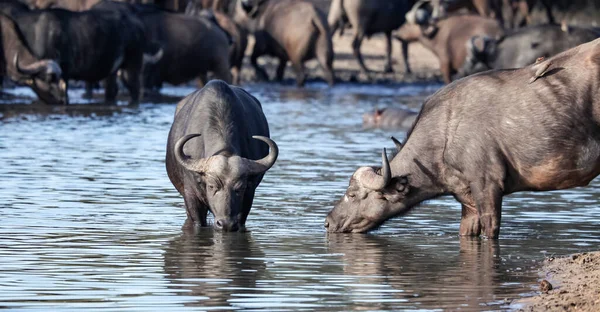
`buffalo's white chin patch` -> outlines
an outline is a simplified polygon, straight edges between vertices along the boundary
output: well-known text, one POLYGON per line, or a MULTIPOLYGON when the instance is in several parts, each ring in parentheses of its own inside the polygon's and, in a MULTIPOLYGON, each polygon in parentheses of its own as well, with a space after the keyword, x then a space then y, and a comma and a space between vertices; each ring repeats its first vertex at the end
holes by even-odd
POLYGON ((344 197, 344 202, 348 202, 349 200, 348 196, 346 194, 344 197))

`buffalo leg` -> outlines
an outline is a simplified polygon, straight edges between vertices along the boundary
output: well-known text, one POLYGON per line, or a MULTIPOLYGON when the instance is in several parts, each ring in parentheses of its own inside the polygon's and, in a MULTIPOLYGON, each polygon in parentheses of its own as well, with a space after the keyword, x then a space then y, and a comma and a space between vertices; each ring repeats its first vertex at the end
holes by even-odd
POLYGON ((105 80, 105 103, 108 104, 114 104, 116 100, 117 92, 118 94, 118 89, 116 73, 108 76, 105 80))
POLYGON ((241 218, 239 221, 239 223, 242 229, 245 230, 245 223, 250 212, 255 194, 255 190, 248 189, 244 195, 241 218))
POLYGON ((486 237, 491 239, 495 239, 499 236, 501 216, 502 196, 501 188, 495 183, 486 179, 485 181, 479 181, 475 183, 471 183, 471 191, 476 204, 483 232, 486 237))
POLYGON ((92 99, 93 97, 93 93, 94 83, 90 82, 85 82, 85 91, 83 95, 83 98, 86 99, 92 99))
POLYGON ((440 68, 444 82, 447 84, 449 84, 452 80, 451 74, 452 70, 451 65, 449 60, 444 59, 440 59, 440 68))
POLYGON ((251 65, 254 67, 256 75, 258 79, 264 81, 268 81, 269 79, 267 74, 263 68, 259 66, 257 61, 258 57, 258 56, 253 53, 251 57, 251 65))
POLYGON ((292 61, 292 65, 296 75, 296 85, 299 87, 303 87, 305 83, 306 78, 305 76, 303 63, 300 61, 292 61))
POLYGON ((199 226, 206 227, 207 225, 207 214, 208 212, 206 208, 202 207, 200 200, 196 196, 192 195, 187 195, 187 193, 184 197, 185 206, 186 206, 187 219, 183 227, 199 226))
POLYGON ((124 70, 122 78, 123 82, 128 90, 130 94, 130 105, 135 105, 139 103, 140 97, 141 81, 140 72, 135 70, 124 70))
POLYGON ((462 195, 455 195, 455 198, 462 204, 461 220, 459 232, 459 236, 479 236, 481 233, 481 225, 478 211, 476 207, 475 202, 472 197, 468 188, 461 192, 462 195))
POLYGON ((364 33, 361 31, 357 29, 356 32, 355 36, 352 43, 353 53, 354 57, 358 60, 361 72, 368 74, 369 71, 365 65, 360 50, 361 45, 364 38, 364 33))
POLYGON ((392 34, 391 32, 387 32, 385 33, 386 39, 386 63, 384 69, 384 73, 393 73, 392 58, 392 34))
POLYGON ((554 24, 556 23, 553 16, 552 11, 552 1, 546 0, 542 0, 542 3, 545 8, 548 21, 549 24, 554 24))
POLYGON ((479 236, 481 233, 481 225, 480 220, 477 209, 475 206, 462 203, 462 207, 461 220, 459 232, 459 236, 479 236))
POLYGON ((268 81, 269 79, 267 74, 263 68, 258 65, 258 57, 259 57, 264 54, 263 51, 262 47, 266 44, 264 41, 263 37, 261 35, 255 34, 255 44, 251 57, 251 64, 255 70, 255 73, 258 79, 259 80, 264 81, 268 81))
POLYGON ((280 82, 283 81, 284 75, 288 60, 285 58, 281 57, 280 59, 279 57, 279 63, 276 72, 276 80, 280 82))
POLYGON ((408 50, 409 42, 405 40, 400 40, 402 48, 402 54, 404 63, 405 71, 405 72, 409 74, 412 73, 408 60, 408 50))
POLYGON ((321 34, 317 42, 316 50, 316 54, 317 60, 325 76, 325 79, 331 87, 335 82, 333 67, 333 58, 334 56, 332 48, 328 41, 330 40, 326 35, 321 34))
POLYGON ((231 68, 232 82, 232 84, 237 85, 239 85, 241 77, 240 78, 241 72, 241 67, 239 66, 235 66, 231 68))

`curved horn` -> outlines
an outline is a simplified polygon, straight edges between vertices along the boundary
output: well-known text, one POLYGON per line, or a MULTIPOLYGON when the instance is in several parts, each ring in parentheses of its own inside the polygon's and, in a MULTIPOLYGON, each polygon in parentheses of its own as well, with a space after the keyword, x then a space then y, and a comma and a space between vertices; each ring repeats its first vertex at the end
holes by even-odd
POLYGON ((252 175, 260 174, 265 172, 272 167, 277 159, 279 152, 278 146, 274 141, 267 137, 263 136, 252 136, 252 138, 262 141, 269 145, 270 150, 269 154, 265 157, 259 160, 253 161, 255 160, 248 160, 247 164, 249 168, 248 173, 252 175))
POLYGON ((155 64, 159 62, 162 59, 164 52, 162 48, 161 48, 153 55, 144 53, 143 56, 143 60, 144 64, 155 64))
POLYGON ((195 160, 192 159, 184 153, 183 148, 186 143, 191 139, 202 135, 200 134, 191 134, 183 137, 178 140, 175 145, 174 150, 174 155, 178 163, 188 170, 198 172, 204 172, 205 159, 195 160))
POLYGON ((399 153, 403 146, 402 143, 393 136, 390 137, 392 141, 393 141, 396 147, 397 151, 397 153, 399 153))
POLYGON ((21 67, 19 64, 19 53, 16 53, 13 62, 16 69, 18 73, 29 76, 34 75, 38 73, 44 69, 47 65, 47 61, 38 61, 28 65, 21 67))
POLYGON ((384 147, 382 154, 382 161, 381 176, 372 170, 366 170, 360 173, 360 174, 357 178, 360 183, 367 188, 374 190, 382 190, 388 184, 391 179, 391 172, 390 167, 385 148, 384 147))

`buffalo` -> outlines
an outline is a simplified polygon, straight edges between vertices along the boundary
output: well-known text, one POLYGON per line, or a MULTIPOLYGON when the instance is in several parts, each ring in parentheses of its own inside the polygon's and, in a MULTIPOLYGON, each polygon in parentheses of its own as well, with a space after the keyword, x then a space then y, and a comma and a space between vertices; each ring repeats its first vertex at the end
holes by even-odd
MULTIPOLYGON (((352 44, 354 56, 358 61, 361 71, 365 73, 370 72, 365 65, 360 50, 363 39, 377 33, 384 33, 386 36, 387 47, 386 52, 386 61, 384 72, 393 72, 392 63, 392 32, 406 22, 405 15, 411 9, 415 2, 414 0, 392 0, 384 1, 362 0, 333 0, 330 9, 328 16, 328 22, 333 34, 339 28, 343 29, 346 20, 352 25, 354 33, 354 38, 352 44)), ((401 40, 405 70, 407 73, 411 72, 408 62, 408 42, 401 40)))
POLYGON ((458 72, 459 77, 466 76, 481 71, 492 69, 518 68, 532 64, 539 58, 546 58, 581 44, 594 40, 599 37, 599 33, 591 29, 559 25, 538 25, 520 29, 504 37, 499 38, 482 35, 475 36, 468 41, 466 61, 458 72))
POLYGON ((31 87, 41 100, 48 104, 65 104, 67 101, 66 84, 61 67, 57 62, 47 59, 40 59, 35 56, 22 39, 22 35, 16 23, 7 15, 0 13, 1 41, 2 46, 0 50, 2 53, 0 60, 0 66, 2 73, 18 83, 31 87))
POLYGON ((497 20, 476 15, 454 15, 425 26, 411 23, 404 24, 394 35, 398 38, 405 41, 413 41, 417 40, 426 48, 434 53, 439 60, 441 72, 445 83, 451 83, 453 75, 457 73, 462 67, 468 54, 467 47, 468 42, 472 37, 477 35, 484 36, 491 38, 502 38, 504 35, 504 31, 501 25, 497 20))
POLYGON ((490 71, 458 80, 443 88, 426 100, 415 123, 403 144, 397 143, 398 154, 389 162, 384 148, 381 167, 361 167, 353 175, 345 194, 328 215, 325 224, 329 232, 366 232, 376 228, 388 219, 403 215, 423 201, 445 195, 451 195, 462 204, 462 216, 459 233, 463 236, 477 236, 482 233, 489 238, 498 238, 500 231, 502 196, 521 191, 544 191, 564 189, 586 185, 600 173, 600 115, 594 112, 600 111, 600 38, 529 66, 518 69, 490 71))
POLYGON ((166 160, 167 173, 174 186, 184 198, 188 218, 184 227, 206 226, 209 211, 215 216, 214 228, 226 231, 243 231, 253 202, 255 191, 267 170, 272 167, 278 156, 278 145, 269 138, 269 127, 258 100, 241 88, 230 86, 220 80, 212 80, 204 88, 189 95, 179 103, 168 138, 166 160))
POLYGON ((147 89, 159 90, 164 82, 176 85, 198 78, 201 86, 206 83, 208 72, 212 72, 216 78, 231 83, 231 78, 229 57, 230 47, 230 39, 223 29, 207 19, 200 17, 195 17, 172 13, 144 5, 136 5, 133 10, 136 15, 142 20, 147 33, 147 37, 161 46, 163 50, 162 58, 155 64, 149 64, 145 67, 144 76, 144 84, 147 89))
POLYGON ((251 58, 251 63, 260 79, 268 80, 268 75, 257 63, 258 57, 265 55, 276 56, 279 60, 277 71, 277 80, 282 80, 288 60, 291 62, 296 75, 296 82, 298 86, 303 86, 305 82, 305 76, 303 63, 316 57, 325 75, 325 79, 330 85, 334 85, 333 61, 334 53, 329 29, 325 15, 310 2, 291 0, 241 0, 234 12, 234 21, 252 32, 255 38, 255 43, 251 58))
POLYGON ((130 94, 130 103, 138 103, 140 95, 140 80, 144 56, 145 39, 143 26, 140 22, 117 10, 98 8, 82 12, 74 12, 62 9, 32 10, 21 10, 12 14, 12 18, 16 21, 24 39, 36 57, 56 60, 60 66, 65 79, 80 80, 93 83, 106 79, 106 88, 105 97, 107 102, 114 102, 118 90, 116 80, 117 71, 121 69, 122 79, 130 94))
POLYGON ((186 9, 186 15, 196 16, 200 16, 212 21, 220 27, 228 34, 232 41, 232 44, 230 48, 230 61, 233 84, 239 84, 243 61, 248 43, 248 33, 246 30, 235 23, 232 18, 220 11, 209 9, 202 9, 193 3, 191 1, 186 9))

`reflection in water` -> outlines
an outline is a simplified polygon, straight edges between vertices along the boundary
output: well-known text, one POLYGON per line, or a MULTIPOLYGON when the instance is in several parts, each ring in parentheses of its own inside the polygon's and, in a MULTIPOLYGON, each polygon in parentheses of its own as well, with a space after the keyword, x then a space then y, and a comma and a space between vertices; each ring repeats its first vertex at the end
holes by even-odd
MULTIPOLYGON (((281 156, 260 185, 247 225, 250 233, 221 233, 208 230, 197 233, 180 233, 185 217, 182 199, 168 180, 164 165, 166 140, 176 105, 143 103, 136 107, 105 107, 88 104, 35 113, 22 112, 10 113, 10 106, 0 107, 0 222, 0 307, 55 310, 99 309, 161 311, 227 309, 310 310, 384 310, 425 309, 474 311, 507 309, 505 300, 531 294, 536 290, 538 262, 545 255, 560 255, 597 249, 600 242, 599 179, 589 187, 542 193, 519 193, 504 198, 501 241, 495 242, 457 238, 461 207, 450 197, 427 202, 403 217, 391 220, 371 235, 326 235, 323 225, 325 215, 346 188, 350 175, 360 165, 376 165, 382 147, 394 148, 389 135, 401 138, 406 134, 378 129, 362 131, 362 114, 378 107, 399 107, 415 109, 437 86, 365 86, 340 84, 330 90, 323 84, 310 84, 304 89, 261 84, 247 87, 262 103, 273 137, 280 146, 281 156)), ((191 88, 166 88, 169 97, 190 94, 191 88)))
POLYGON ((165 247, 164 260, 164 270, 171 284, 169 288, 174 290, 177 294, 191 298, 189 302, 184 304, 187 306, 223 307, 240 290, 256 289, 256 280, 264 274, 266 265, 260 260, 264 255, 253 240, 250 233, 224 233, 208 229, 185 232, 181 235, 169 241, 165 247))
POLYGON ((494 304, 503 304, 502 299, 516 295, 502 288, 502 272, 506 269, 502 264, 498 242, 470 238, 460 239, 460 247, 453 251, 441 251, 433 246, 417 244, 413 240, 403 241, 399 238, 365 235, 329 234, 328 246, 331 253, 343 254, 342 261, 345 275, 360 277, 353 291, 346 293, 354 303, 353 309, 367 310, 376 309, 388 310, 412 308, 440 308, 453 310, 470 307, 474 309, 483 303, 494 304), (380 285, 388 285, 390 289, 379 289, 365 293, 364 285, 380 285))

